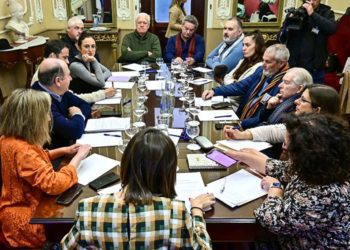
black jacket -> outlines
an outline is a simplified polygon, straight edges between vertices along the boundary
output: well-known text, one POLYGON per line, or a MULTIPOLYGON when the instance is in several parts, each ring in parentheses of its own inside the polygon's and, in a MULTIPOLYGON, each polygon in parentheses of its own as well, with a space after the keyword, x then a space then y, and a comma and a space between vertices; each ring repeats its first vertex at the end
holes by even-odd
POLYGON ((306 69, 311 73, 316 70, 322 69, 324 67, 327 56, 327 40, 328 36, 336 32, 337 27, 334 16, 334 13, 328 5, 320 4, 314 11, 311 16, 307 16, 304 24, 300 30, 287 30, 286 21, 284 23, 278 37, 278 40, 286 45, 290 52, 290 57, 289 61, 290 67, 302 67, 306 69))

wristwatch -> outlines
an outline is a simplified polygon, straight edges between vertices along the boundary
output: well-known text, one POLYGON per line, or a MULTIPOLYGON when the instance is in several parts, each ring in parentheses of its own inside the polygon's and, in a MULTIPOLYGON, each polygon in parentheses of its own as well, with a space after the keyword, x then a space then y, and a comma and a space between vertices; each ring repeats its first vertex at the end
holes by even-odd
POLYGON ((273 182, 270 187, 271 188, 278 188, 282 190, 283 190, 283 187, 281 183, 279 182, 273 182))

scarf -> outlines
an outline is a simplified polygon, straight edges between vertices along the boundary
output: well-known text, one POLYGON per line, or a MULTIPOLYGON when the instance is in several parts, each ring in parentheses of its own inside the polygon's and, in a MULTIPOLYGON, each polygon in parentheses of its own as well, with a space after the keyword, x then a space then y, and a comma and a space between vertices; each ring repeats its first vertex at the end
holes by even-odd
MULTIPOLYGON (((178 57, 182 58, 182 43, 181 34, 178 34, 176 38, 176 42, 175 46, 176 52, 176 57, 178 57)), ((195 36, 194 34, 190 40, 190 45, 189 45, 187 57, 191 57, 192 58, 194 54, 195 50, 195 36)))
POLYGON ((251 107, 251 105, 255 98, 261 90, 265 82, 267 77, 263 73, 260 80, 260 82, 255 86, 254 90, 251 93, 248 100, 243 109, 240 119, 242 120, 254 116, 258 109, 261 104, 260 102, 265 94, 270 92, 269 91, 272 89, 278 84, 279 84, 285 74, 287 69, 289 68, 288 64, 287 64, 281 69, 280 69, 279 73, 275 74, 270 82, 262 92, 255 102, 251 107))

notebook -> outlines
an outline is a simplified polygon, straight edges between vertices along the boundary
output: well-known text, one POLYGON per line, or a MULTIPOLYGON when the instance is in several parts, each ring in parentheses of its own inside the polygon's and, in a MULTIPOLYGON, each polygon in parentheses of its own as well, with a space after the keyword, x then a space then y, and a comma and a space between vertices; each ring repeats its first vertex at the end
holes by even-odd
POLYGON ((226 170, 226 168, 207 158, 206 155, 207 154, 187 154, 187 160, 188 166, 190 170, 226 170))

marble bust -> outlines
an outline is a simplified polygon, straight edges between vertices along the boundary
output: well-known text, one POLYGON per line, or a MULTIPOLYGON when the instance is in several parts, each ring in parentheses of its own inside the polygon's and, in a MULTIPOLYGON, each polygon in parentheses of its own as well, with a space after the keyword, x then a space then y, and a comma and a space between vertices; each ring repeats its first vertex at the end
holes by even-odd
POLYGON ((5 28, 14 32, 15 36, 15 43, 23 43, 28 41, 26 40, 29 36, 29 28, 28 26, 23 20, 24 11, 23 6, 16 1, 14 0, 10 0, 9 3, 9 7, 11 15, 11 19, 9 21, 5 26, 5 28))

